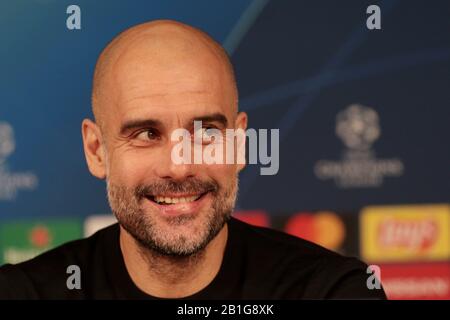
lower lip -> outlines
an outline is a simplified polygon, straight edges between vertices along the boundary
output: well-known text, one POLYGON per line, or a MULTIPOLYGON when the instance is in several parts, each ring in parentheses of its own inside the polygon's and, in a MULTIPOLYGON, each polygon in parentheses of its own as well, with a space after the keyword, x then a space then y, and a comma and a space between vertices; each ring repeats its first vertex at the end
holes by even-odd
POLYGON ((210 191, 202 196, 197 200, 192 202, 188 202, 166 205, 161 205, 149 199, 145 199, 149 202, 155 207, 157 208, 159 212, 163 215, 170 216, 187 215, 191 215, 196 214, 204 203, 209 200, 210 195, 210 191))

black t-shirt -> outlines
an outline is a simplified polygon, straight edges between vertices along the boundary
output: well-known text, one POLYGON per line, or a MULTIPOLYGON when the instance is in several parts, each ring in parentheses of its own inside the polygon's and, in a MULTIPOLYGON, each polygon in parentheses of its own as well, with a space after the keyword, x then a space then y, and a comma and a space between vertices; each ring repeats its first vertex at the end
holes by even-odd
MULTIPOLYGON (((383 289, 368 289, 366 284, 369 276, 366 272, 367 265, 354 258, 344 257, 312 243, 275 230, 252 226, 232 218, 228 223, 229 230, 227 243, 221 268, 212 282, 203 289, 184 299, 386 299, 383 289)), ((142 292, 132 281, 126 269, 119 245, 120 227, 116 224, 99 231, 89 238, 70 242, 28 261, 15 265, 5 265, 0 268, 0 299, 157 299, 142 292), (69 290, 66 283, 69 275, 66 268, 71 265, 79 266, 81 273, 81 289, 69 290)))

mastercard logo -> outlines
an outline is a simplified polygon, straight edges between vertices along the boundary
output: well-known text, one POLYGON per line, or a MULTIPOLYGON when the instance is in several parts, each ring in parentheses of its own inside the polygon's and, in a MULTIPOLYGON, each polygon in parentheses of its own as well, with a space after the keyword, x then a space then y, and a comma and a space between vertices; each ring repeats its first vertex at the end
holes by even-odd
POLYGON ((314 213, 298 213, 292 216, 287 222, 285 226, 285 232, 304 239, 313 242, 331 250, 336 250, 340 248, 345 238, 345 226, 341 219, 333 212, 324 211, 313 214, 314 213))

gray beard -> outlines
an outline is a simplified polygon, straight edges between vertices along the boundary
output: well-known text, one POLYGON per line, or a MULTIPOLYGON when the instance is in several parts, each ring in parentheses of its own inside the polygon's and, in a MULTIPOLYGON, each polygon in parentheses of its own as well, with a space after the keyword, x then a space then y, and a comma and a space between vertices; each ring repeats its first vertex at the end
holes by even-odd
MULTIPOLYGON (((230 218, 233 211, 236 199, 237 189, 237 182, 231 187, 221 192, 217 186, 215 191, 211 191, 211 195, 214 197, 212 207, 206 214, 205 222, 201 225, 201 229, 195 241, 184 235, 176 235, 174 239, 168 240, 158 227, 156 222, 152 215, 145 214, 140 205, 141 201, 149 201, 142 198, 142 190, 145 188, 153 190, 152 186, 144 187, 138 187, 134 191, 121 186, 117 186, 107 181, 107 186, 108 198, 111 208, 119 223, 135 240, 142 254, 148 258, 157 256, 179 260, 182 258, 191 258, 182 260, 190 261, 197 260, 201 255, 205 248, 219 233, 230 218)), ((169 217, 165 220, 169 225, 174 227, 189 223, 194 217, 187 215, 183 215, 175 217, 169 217)), ((193 191, 203 183, 198 180, 192 183, 188 183, 183 187, 175 187, 184 191, 193 191)), ((163 190, 173 189, 173 183, 166 185, 158 184, 153 186, 158 190, 165 189, 163 190)))

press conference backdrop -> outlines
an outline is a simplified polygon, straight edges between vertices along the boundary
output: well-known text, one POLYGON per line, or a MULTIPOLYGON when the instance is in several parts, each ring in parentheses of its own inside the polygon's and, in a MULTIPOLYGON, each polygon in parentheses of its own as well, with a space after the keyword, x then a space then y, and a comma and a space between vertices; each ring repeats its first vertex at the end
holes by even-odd
POLYGON ((90 176, 85 163, 79 126, 83 118, 90 117, 90 90, 95 61, 104 46, 119 32, 131 26, 148 20, 165 18, 178 20, 205 30, 228 50, 235 68, 240 94, 240 109, 248 113, 251 129, 280 129, 279 170, 276 175, 260 175, 261 165, 248 165, 241 176, 239 197, 235 215, 245 221, 278 229, 310 240, 344 254, 356 256, 380 268, 381 279, 390 299, 450 299, 450 42, 450 1, 364 1, 214 0, 126 1, 2 0, 0 4, 0 98, 0 264, 20 262, 67 241, 85 236, 114 221, 107 203, 104 183, 90 176), (77 5, 80 10, 81 29, 68 29, 69 5, 77 5), (367 13, 369 5, 379 6, 379 29, 367 28, 374 10, 367 13))

